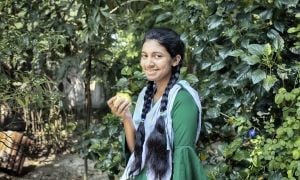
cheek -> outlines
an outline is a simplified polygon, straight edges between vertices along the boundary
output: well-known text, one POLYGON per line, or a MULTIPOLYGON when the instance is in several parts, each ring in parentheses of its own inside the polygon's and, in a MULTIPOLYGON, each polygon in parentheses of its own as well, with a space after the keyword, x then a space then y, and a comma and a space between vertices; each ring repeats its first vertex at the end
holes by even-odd
POLYGON ((143 69, 144 65, 143 61, 140 61, 140 65, 143 69))

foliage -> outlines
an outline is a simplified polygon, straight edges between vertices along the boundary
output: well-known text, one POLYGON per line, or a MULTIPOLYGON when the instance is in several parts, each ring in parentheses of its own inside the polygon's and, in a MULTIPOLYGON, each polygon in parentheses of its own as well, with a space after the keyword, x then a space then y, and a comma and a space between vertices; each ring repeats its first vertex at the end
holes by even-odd
POLYGON ((107 172, 110 178, 113 179, 114 176, 122 172, 125 162, 124 158, 120 152, 122 152, 122 144, 121 146, 122 138, 122 126, 119 119, 111 114, 107 114, 106 116, 102 118, 102 123, 100 124, 91 125, 87 131, 83 131, 80 141, 78 144, 78 149, 80 153, 81 157, 87 157, 92 160, 96 161, 95 167, 99 169, 104 172, 107 172))
MULTIPOLYGON (((300 88, 294 88, 291 92, 287 92, 285 88, 280 88, 275 97, 275 102, 282 110, 282 116, 279 116, 281 120, 276 122, 274 116, 271 116, 269 120, 264 122, 264 129, 258 129, 251 124, 247 123, 246 119, 242 117, 235 119, 232 125, 239 130, 238 133, 239 138, 237 138, 223 148, 221 151, 224 157, 240 165, 234 169, 233 168, 234 173, 243 179, 252 179, 258 177, 263 179, 267 178, 271 175, 273 178, 282 179, 299 179, 300 171, 299 150, 300 134, 299 136, 300 129, 299 112, 300 88)), ((222 168, 213 170, 219 170, 219 173, 228 172, 229 168, 230 167, 226 166, 222 168)), ((209 174, 213 176, 213 171, 209 174)), ((231 175, 229 176, 233 177, 235 176, 231 175)))
POLYGON ((281 172, 286 179, 299 179, 300 175, 300 153, 299 155, 300 149, 300 95, 300 88, 294 88, 291 92, 287 92, 285 88, 280 88, 277 93, 275 97, 275 102, 282 110, 282 122, 277 126, 272 118, 270 122, 266 122, 265 128, 266 132, 265 137, 261 137, 263 138, 254 143, 258 145, 262 144, 262 149, 255 149, 252 154, 252 158, 256 160, 256 164, 252 164, 256 167, 258 167, 266 165, 270 171, 281 172))
MULTIPOLYGON (((18 111, 27 123, 27 129, 34 138, 40 139, 44 139, 47 133, 56 136, 49 139, 48 145, 54 143, 65 144, 61 142, 54 142, 51 140, 56 140, 60 141, 61 132, 67 127, 65 112, 65 107, 61 106, 63 97, 57 86, 70 68, 74 67, 91 79, 100 82, 108 87, 115 81, 114 76, 108 76, 108 74, 116 74, 117 69, 107 68, 112 66, 110 55, 109 47, 113 39, 111 34, 115 33, 116 28, 115 15, 109 12, 119 5, 112 1, 84 1, 78 0, 68 1, 64 0, 54 1, 50 0, 44 1, 8 1, 0 1, 0 28, 2 35, 0 38, 0 71, 1 103, 8 103, 14 111, 18 111), (84 71, 89 64, 87 60, 92 60, 91 67, 91 72, 84 71), (34 113, 34 117, 29 116, 34 113)), ((117 8, 119 13, 123 10, 117 8)))
POLYGON ((217 1, 167 1, 161 0, 156 3, 147 5, 141 12, 132 15, 139 18, 129 19, 130 25, 126 30, 120 31, 121 35, 126 34, 125 45, 115 50, 124 56, 115 56, 116 60, 121 59, 120 63, 124 65, 122 73, 123 77, 119 78, 117 85, 130 89, 134 89, 133 94, 137 93, 140 87, 140 82, 133 73, 140 74, 140 69, 135 66, 138 57, 137 48, 128 44, 139 45, 144 31, 153 26, 164 26, 173 28, 179 32, 187 45, 186 54, 183 71, 184 78, 193 77, 189 79, 199 91, 203 100, 203 127, 202 140, 199 145, 199 154, 208 172, 209 177, 213 179, 226 178, 232 179, 245 178, 255 177, 266 176, 278 176, 271 169, 260 166, 250 169, 253 162, 247 160, 252 157, 251 152, 253 148, 248 131, 261 133, 260 136, 267 136, 267 132, 263 130, 267 123, 271 119, 276 127, 281 123, 281 107, 277 107, 273 100, 279 87, 284 87, 289 90, 299 86, 299 60, 297 48, 297 32, 298 23, 297 16, 298 0, 285 1, 281 0, 271 1, 262 1, 258 0, 252 1, 221 0, 217 1), (131 37, 132 33, 136 36, 131 37), (129 54, 134 56, 125 56, 129 54))
MULTIPOLYGON (((182 76, 197 88, 203 99, 203 127, 199 147, 199 155, 211 179, 250 179, 254 177, 291 178, 297 176, 299 168, 292 162, 299 161, 296 147, 287 144, 298 143, 297 124, 297 113, 289 110, 298 109, 297 101, 293 95, 300 83, 299 44, 299 0, 220 0, 214 1, 176 0, 168 1, 164 0, 148 1, 82 0, 12 1, 0 1, 0 29, 2 33, 0 40, 0 88, 1 102, 8 103, 27 116, 28 125, 35 121, 25 114, 42 112, 40 127, 50 134, 58 128, 54 123, 60 122, 63 126, 57 129, 63 131, 68 125, 62 121, 60 101, 61 95, 56 87, 70 67, 75 67, 83 74, 87 84, 90 79, 99 81, 107 88, 105 94, 109 96, 120 90, 130 91, 134 101, 145 82, 145 78, 138 64, 141 44, 141 38, 146 30, 155 26, 171 27, 179 32, 186 45, 186 56, 184 60, 184 66, 181 70, 182 76), (285 155, 284 164, 279 168, 275 162, 285 155), (284 139, 283 135, 289 137, 293 134, 292 138, 284 139), (279 88, 285 88, 287 92, 282 92, 279 88), (286 145, 281 145, 282 140, 286 145), (270 154, 268 148, 272 149, 270 154)), ((81 155, 96 159, 100 168, 112 174, 121 172, 120 135, 121 128, 114 117, 108 115, 98 124, 85 131, 80 146, 81 155), (112 139, 108 139, 109 134, 113 134, 112 139)), ((77 122, 70 122, 73 129, 77 122)))

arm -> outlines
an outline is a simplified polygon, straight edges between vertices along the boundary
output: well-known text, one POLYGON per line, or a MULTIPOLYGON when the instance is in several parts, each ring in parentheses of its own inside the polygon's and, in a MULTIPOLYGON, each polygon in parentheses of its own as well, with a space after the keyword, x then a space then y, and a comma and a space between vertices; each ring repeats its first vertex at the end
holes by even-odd
POLYGON ((129 149, 131 153, 134 151, 135 141, 135 129, 133 124, 132 119, 124 119, 123 122, 125 134, 126 139, 128 146, 129 149))
POLYGON ((172 111, 173 126, 174 134, 174 138, 173 171, 172 180, 192 179, 203 180, 207 180, 206 173, 201 165, 200 160, 195 151, 195 140, 197 132, 199 114, 199 110, 192 96, 188 92, 184 90, 180 90, 177 95, 174 104, 172 111))
POLYGON ((114 101, 118 98, 115 96, 113 97, 107 101, 107 103, 111 110, 113 114, 117 116, 122 120, 124 128, 125 134, 126 139, 129 150, 132 152, 134 151, 135 141, 135 130, 134 125, 132 119, 132 115, 129 109, 132 103, 124 99, 116 101, 114 101))
POLYGON ((174 149, 178 146, 189 146, 194 147, 196 135, 197 133, 198 122, 199 112, 196 103, 195 103, 193 98, 186 90, 182 89, 178 92, 171 112, 173 121, 174 141, 174 149))

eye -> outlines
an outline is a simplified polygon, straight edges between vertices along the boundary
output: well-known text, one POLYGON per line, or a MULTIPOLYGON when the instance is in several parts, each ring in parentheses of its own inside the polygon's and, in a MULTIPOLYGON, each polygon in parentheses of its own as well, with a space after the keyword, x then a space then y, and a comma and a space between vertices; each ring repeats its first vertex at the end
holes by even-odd
POLYGON ((156 59, 160 59, 162 56, 163 58, 163 56, 159 54, 155 54, 154 57, 156 59))
POLYGON ((148 56, 145 54, 141 54, 141 59, 146 59, 148 56))

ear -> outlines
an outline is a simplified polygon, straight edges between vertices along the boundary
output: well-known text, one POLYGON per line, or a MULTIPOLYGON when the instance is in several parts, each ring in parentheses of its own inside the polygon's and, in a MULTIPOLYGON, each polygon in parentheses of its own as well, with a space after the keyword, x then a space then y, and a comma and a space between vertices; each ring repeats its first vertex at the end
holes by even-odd
POLYGON ((172 65, 174 67, 178 65, 179 64, 181 60, 181 56, 180 55, 176 55, 174 58, 174 62, 173 60, 172 65))

